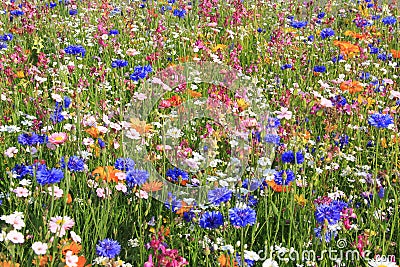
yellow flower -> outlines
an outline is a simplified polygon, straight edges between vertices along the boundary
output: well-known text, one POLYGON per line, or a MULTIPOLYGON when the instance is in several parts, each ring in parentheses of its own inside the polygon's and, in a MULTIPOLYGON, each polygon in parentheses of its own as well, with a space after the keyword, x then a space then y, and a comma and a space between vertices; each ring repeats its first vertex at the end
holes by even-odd
POLYGON ((16 75, 18 79, 19 78, 24 78, 25 76, 24 77, 24 72, 22 71, 17 71, 16 75))
POLYGON ((295 198, 296 203, 303 207, 306 205, 307 201, 301 193, 301 195, 297 195, 296 193, 295 198))
POLYGON ((249 106, 249 104, 243 99, 241 98, 236 101, 238 105, 238 107, 242 110, 244 110, 248 108, 249 106))
POLYGON ((227 47, 227 45, 221 44, 217 44, 213 49, 212 47, 212 52, 214 52, 214 53, 219 50, 225 50, 227 47))

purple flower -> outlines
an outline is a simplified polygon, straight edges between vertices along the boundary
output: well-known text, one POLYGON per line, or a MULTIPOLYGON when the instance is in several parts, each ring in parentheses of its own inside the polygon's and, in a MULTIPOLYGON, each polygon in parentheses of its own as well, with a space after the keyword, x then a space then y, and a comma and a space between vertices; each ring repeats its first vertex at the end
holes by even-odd
POLYGON ((208 194, 208 201, 212 203, 214 205, 218 205, 223 202, 227 202, 230 200, 232 195, 232 191, 227 188, 223 187, 225 188, 217 188, 209 191, 208 194))
POLYGON ((244 227, 248 225, 253 225, 256 221, 256 213, 254 209, 247 207, 243 208, 239 208, 235 207, 235 208, 229 210, 229 215, 231 224, 236 227, 244 227))
POLYGON ((98 256, 110 258, 114 258, 119 255, 120 251, 121 251, 121 247, 118 241, 107 238, 106 239, 99 241, 97 245, 96 246, 96 252, 98 256))
POLYGON ((212 212, 206 212, 201 216, 199 224, 200 224, 200 227, 207 229, 214 229, 219 227, 223 225, 224 221, 223 216, 219 211, 214 211, 212 212))

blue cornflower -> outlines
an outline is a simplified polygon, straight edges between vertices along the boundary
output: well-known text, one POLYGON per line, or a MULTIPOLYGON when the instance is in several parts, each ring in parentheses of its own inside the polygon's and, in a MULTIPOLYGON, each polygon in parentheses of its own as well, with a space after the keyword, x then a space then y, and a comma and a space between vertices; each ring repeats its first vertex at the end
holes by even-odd
POLYGON ((77 156, 73 156, 69 158, 68 165, 68 169, 71 171, 75 171, 79 172, 83 171, 85 166, 84 161, 83 159, 77 156))
POLYGON ((208 194, 208 201, 212 203, 214 205, 218 205, 223 202, 227 202, 231 199, 232 195, 232 191, 230 189, 223 187, 225 188, 217 188, 209 191, 208 194))
POLYGON ((381 53, 379 54, 378 54, 377 58, 382 61, 385 61, 391 58, 391 55, 387 55, 386 53, 381 53))
POLYGON ((127 66, 128 65, 128 61, 124 60, 117 60, 113 61, 111 65, 113 69, 114 68, 122 68, 127 66))
POLYGON ((318 206, 315 212, 315 217, 318 223, 323 224, 324 224, 325 220, 327 220, 330 225, 333 225, 339 222, 340 218, 340 214, 341 210, 339 210, 336 206, 329 204, 323 204, 318 206))
POLYGON ((293 151, 287 151, 282 154, 281 159, 283 163, 293 163, 295 158, 293 151))
POLYGON ((242 188, 244 188, 250 191, 254 191, 261 187, 263 182, 261 179, 245 179, 242 184, 242 188))
POLYGON ((289 169, 285 170, 283 170, 274 173, 274 180, 277 185, 288 185, 293 181, 295 180, 295 176, 293 172, 289 169))
POLYGON ((245 202, 247 206, 252 207, 256 206, 258 202, 258 201, 255 196, 254 196, 250 194, 245 194, 247 195, 243 195, 239 197, 245 202))
POLYGON ((9 33, 8 34, 0 35, 0 41, 7 42, 11 41, 12 39, 13 41, 13 34, 9 33))
POLYGON ((13 174, 16 174, 16 178, 21 179, 25 177, 26 175, 33 176, 33 167, 31 166, 27 166, 23 164, 16 164, 14 168, 11 170, 13 174))
POLYGON ((119 33, 120 32, 116 29, 112 29, 109 31, 109 35, 118 35, 119 33))
POLYGON ((335 33, 333 29, 329 28, 324 28, 326 29, 323 29, 320 33, 321 38, 324 39, 328 38, 335 35, 335 33))
POLYGON ((379 53, 379 49, 380 48, 371 46, 369 47, 370 49, 370 54, 378 54, 379 53))
POLYGON ((365 80, 371 79, 370 78, 371 76, 369 72, 362 72, 360 75, 360 79, 365 80))
POLYGON ((321 19, 325 17, 325 12, 322 12, 318 14, 317 17, 319 19, 321 19))
POLYGON ((168 196, 167 200, 164 203, 165 207, 173 212, 175 212, 181 208, 182 206, 182 204, 181 200, 177 199, 176 196, 172 195, 169 191, 168 196))
MULTIPOLYGON (((336 231, 329 230, 325 232, 325 241, 329 243, 332 239, 332 236, 334 239, 337 235, 337 231, 336 231)), ((320 227, 314 228, 314 232, 317 238, 319 238, 322 242, 322 238, 323 238, 321 233, 322 231, 322 226, 318 226, 320 227)))
POLYGON ((173 11, 173 15, 179 17, 179 18, 183 18, 185 16, 186 12, 186 10, 182 9, 183 10, 176 9, 173 11))
POLYGON ((11 12, 10 10, 10 15, 15 16, 20 16, 24 15, 24 12, 21 10, 12 10, 11 12))
POLYGON ((344 57, 341 53, 340 55, 336 57, 337 56, 333 57, 332 57, 331 61, 334 63, 338 62, 345 59, 344 58, 344 57))
POLYGON ((143 67, 139 65, 134 68, 134 72, 130 75, 130 79, 134 81, 138 81, 139 79, 143 79, 147 77, 148 73, 150 73, 152 70, 151 66, 149 65, 143 67))
POLYGON ((275 134, 266 134, 265 138, 264 136, 264 141, 268 143, 273 143, 271 144, 279 145, 280 143, 280 136, 275 134))
POLYGON ((376 113, 371 115, 370 115, 368 119, 368 123, 373 126, 379 128, 386 128, 390 125, 394 123, 393 120, 393 119, 390 115, 386 114, 376 113))
POLYGON ((236 207, 234 208, 229 210, 229 215, 231 224, 236 227, 244 227, 248 225, 253 225, 256 221, 256 214, 255 210, 249 207, 241 208, 236 207))
POLYGON ((168 5, 169 6, 162 6, 160 9, 160 13, 163 14, 167 11, 172 10, 172 7, 168 5))
POLYGON ((290 22, 290 26, 297 29, 303 28, 307 26, 308 22, 306 21, 297 21, 293 20, 290 22))
POLYGON ((264 29, 259 27, 257 30, 258 33, 264 33, 267 31, 265 30, 264 29))
POLYGON ((63 110, 62 106, 57 102, 55 108, 53 112, 50 116, 50 120, 55 124, 64 120, 65 119, 63 115, 61 114, 63 110))
POLYGON ((64 98, 64 108, 69 108, 71 104, 72 101, 71 98, 70 98, 66 96, 64 98))
POLYGON ((97 245, 96 246, 96 252, 98 256, 110 258, 110 259, 114 258, 119 255, 120 251, 121 251, 121 247, 118 241, 107 238, 106 239, 99 241, 97 245))
POLYGON ((49 7, 52 9, 56 7, 58 5, 56 3, 50 2, 49 7))
POLYGON ((129 171, 134 169, 135 163, 133 159, 129 158, 118 158, 115 163, 114 167, 119 170, 124 171, 129 171))
POLYGON ((86 53, 86 51, 84 47, 80 45, 73 45, 69 46, 64 49, 65 53, 72 55, 81 55, 81 57, 84 57, 86 53))
POLYGON ((44 135, 38 135, 35 133, 23 133, 25 134, 20 134, 18 137, 18 143, 22 145, 26 145, 31 146, 39 144, 43 144, 46 140, 46 136, 44 135))
POLYGON ((307 37, 307 39, 309 42, 313 42, 315 38, 313 35, 311 35, 307 37))
POLYGON ((0 50, 4 50, 7 49, 8 45, 4 42, 0 42, 0 50))
POLYGON ((195 213, 191 211, 187 211, 189 212, 184 212, 183 215, 183 219, 187 222, 191 222, 195 216, 195 213))
POLYGON ((173 181, 175 182, 179 182, 180 180, 184 181, 183 180, 187 181, 189 177, 187 172, 184 171, 180 169, 175 167, 176 168, 167 170, 166 175, 168 177, 173 181))
POLYGON ((313 70, 315 72, 323 73, 326 72, 326 67, 324 66, 315 66, 313 70))
POLYGON ((223 225, 224 223, 223 215, 218 211, 213 211, 211 212, 205 212, 201 217, 199 222, 200 226, 201 227, 205 229, 214 229, 219 227, 223 225))
POLYGON ((292 68, 292 65, 290 64, 285 64, 280 67, 282 71, 283 70, 290 69, 292 68))
POLYGON ((69 15, 74 16, 75 14, 76 16, 78 12, 77 9, 73 9, 69 10, 69 15))
POLYGON ((102 149, 106 147, 106 145, 104 141, 100 138, 97 139, 100 149, 101 148, 102 149))
POLYGON ((388 16, 382 19, 382 23, 386 25, 392 25, 396 23, 397 21, 398 20, 394 17, 392 16, 388 16))
POLYGON ((64 177, 64 173, 61 169, 53 168, 50 170, 46 169, 48 168, 44 164, 39 166, 36 175, 36 179, 39 184, 43 186, 44 185, 57 183, 61 181, 64 177))
POLYGON ((304 156, 302 152, 301 151, 297 151, 299 152, 296 152, 296 163, 298 164, 302 164, 304 161, 304 156))
POLYGON ((384 187, 380 187, 379 190, 378 195, 380 199, 383 199, 385 195, 385 191, 384 187))
POLYGON ((378 20, 382 17, 379 15, 374 15, 370 18, 372 18, 372 20, 378 20))
POLYGON ((126 181, 128 185, 132 187, 137 185, 139 186, 145 183, 148 179, 150 175, 149 174, 146 170, 142 170, 135 169, 128 171, 126 175, 126 181))

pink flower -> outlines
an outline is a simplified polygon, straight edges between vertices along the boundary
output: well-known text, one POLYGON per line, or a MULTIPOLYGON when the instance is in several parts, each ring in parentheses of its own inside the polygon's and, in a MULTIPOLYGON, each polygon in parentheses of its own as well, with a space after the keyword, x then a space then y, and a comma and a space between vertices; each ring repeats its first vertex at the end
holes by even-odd
POLYGON ((325 107, 333 107, 332 101, 328 99, 322 97, 321 100, 321 105, 325 107))
POLYGON ((400 92, 398 91, 391 91, 390 94, 391 97, 395 98, 399 98, 400 100, 400 92))
POLYGON ((97 188, 96 191, 97 196, 100 198, 105 198, 105 192, 103 188, 97 188))
POLYGON ((63 132, 58 132, 60 133, 54 133, 49 136, 48 139, 51 144, 58 145, 64 143, 68 138, 67 134, 63 132))
POLYGON ((10 241, 15 244, 20 244, 24 243, 24 235, 21 233, 15 230, 12 230, 7 234, 6 239, 10 241))
POLYGON ((70 232, 70 233, 72 240, 76 242, 77 243, 81 243, 81 237, 78 235, 73 231, 70 232))
POLYGON ((34 251, 36 255, 43 255, 47 253, 48 245, 45 243, 40 242, 36 242, 32 244, 32 248, 34 251))
POLYGON ((277 118, 279 119, 283 119, 290 120, 292 117, 292 112, 287 109, 289 108, 283 107, 282 106, 280 111, 276 111, 275 113, 277 114, 277 118))
POLYGON ((121 192, 125 193, 127 192, 127 188, 124 184, 120 183, 118 183, 115 187, 115 188, 117 191, 121 191, 121 192))
POLYGON ((4 152, 5 156, 6 156, 10 158, 14 157, 18 152, 18 149, 15 147, 10 147, 4 152))
POLYGON ((66 265, 69 267, 75 267, 79 266, 77 264, 79 259, 77 255, 73 255, 73 253, 70 249, 68 252, 67 250, 66 257, 66 265))
POLYGON ((16 194, 17 197, 28 197, 30 195, 30 191, 27 189, 23 187, 18 187, 12 191, 16 194))
POLYGON ((144 267, 154 267, 154 265, 152 259, 152 254, 150 254, 148 258, 148 261, 144 263, 144 267))
POLYGON ((74 225, 74 220, 67 216, 61 217, 62 216, 51 217, 49 224, 49 228, 50 232, 54 233, 59 237, 61 237, 65 235, 67 230, 71 229, 74 225))
POLYGON ((50 195, 54 197, 56 199, 61 198, 63 195, 63 190, 58 187, 59 186, 55 186, 53 187, 48 187, 48 191, 50 195), (53 193, 54 190, 54 195, 53 193))

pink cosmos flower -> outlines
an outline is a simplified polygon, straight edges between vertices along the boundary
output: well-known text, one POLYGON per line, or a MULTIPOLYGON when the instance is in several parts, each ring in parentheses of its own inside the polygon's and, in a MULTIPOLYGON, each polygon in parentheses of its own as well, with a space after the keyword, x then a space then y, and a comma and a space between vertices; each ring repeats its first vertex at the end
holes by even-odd
POLYGON ((280 111, 276 111, 275 113, 277 114, 277 118, 279 119, 283 119, 290 120, 292 117, 292 112, 287 109, 289 108, 283 107, 282 106, 280 111))
POLYGON ((10 158, 14 157, 18 152, 18 149, 15 147, 9 147, 4 153, 4 155, 10 158))
POLYGON ((122 184, 123 183, 118 183, 115 187, 115 188, 117 191, 121 191, 121 192, 125 193, 127 192, 127 188, 126 185, 122 184))
POLYGON ((325 107, 333 107, 332 101, 328 99, 322 97, 321 100, 321 105, 325 107))
POLYGON ((54 188, 50 187, 48 187, 48 191, 50 195, 54 197, 56 199, 61 198, 63 195, 63 190, 58 187, 59 186, 54 186, 54 188), (53 195, 53 191, 54 189, 54 193, 53 195))
POLYGON ((12 191, 16 194, 17 197, 28 197, 30 195, 30 191, 27 189, 23 187, 18 187, 12 191))
POLYGON ((66 133, 62 132, 57 132, 59 133, 54 133, 50 135, 48 139, 51 144, 57 145, 62 144, 68 139, 68 135, 66 133))
POLYGON ((35 242, 32 244, 32 248, 36 255, 45 255, 47 253, 48 245, 45 243, 39 242, 35 242))
POLYGON ((72 251, 70 249, 68 252, 67 250, 66 257, 66 265, 69 267, 75 267, 79 266, 77 264, 79 259, 77 255, 74 255, 72 251))
POLYGON ((67 230, 71 229, 74 225, 74 223, 73 219, 67 216, 61 217, 62 216, 51 217, 49 224, 49 228, 50 232, 55 233, 58 237, 62 237, 66 234, 66 230, 67 230))
POLYGON ((15 244, 20 244, 24 243, 24 235, 21 233, 15 230, 12 230, 7 234, 6 239, 10 241, 15 244))

